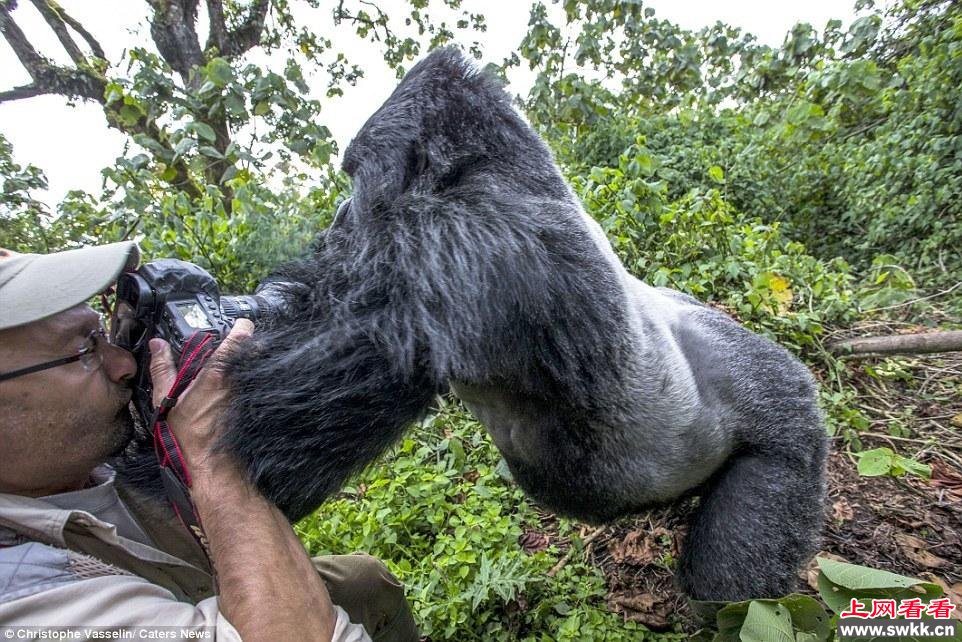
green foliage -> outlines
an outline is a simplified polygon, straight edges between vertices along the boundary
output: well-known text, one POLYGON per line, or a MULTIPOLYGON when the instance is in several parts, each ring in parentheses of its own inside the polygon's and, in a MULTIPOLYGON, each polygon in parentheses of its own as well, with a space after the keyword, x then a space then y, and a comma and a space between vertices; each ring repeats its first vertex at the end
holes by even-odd
POLYGON ((739 641, 764 642, 825 642, 835 639, 835 629, 839 614, 850 609, 853 598, 871 613, 871 599, 889 599, 897 601, 918 598, 923 605, 943 596, 943 590, 936 584, 884 571, 818 557, 819 574, 818 579, 819 595, 829 610, 813 597, 795 594, 776 599, 755 600, 735 603, 699 603, 703 609, 717 609, 713 629, 700 632, 696 638, 702 642, 735 642, 739 641))
POLYGON ((888 447, 881 447, 857 453, 858 459, 858 473, 863 476, 873 476, 888 475, 896 477, 908 473, 927 478, 931 476, 931 467, 900 455, 888 447))
POLYGON ((936 584, 884 571, 841 562, 825 558, 817 558, 820 573, 818 579, 818 588, 820 596, 836 616, 850 607, 852 599, 858 599, 863 606, 871 607, 871 599, 893 599, 897 600, 919 598, 925 604, 943 595, 943 590, 936 584))
POLYGON ((807 24, 796 25, 779 50, 757 45, 749 35, 721 24, 692 32, 660 19, 638 2, 599 0, 587 3, 565 2, 564 27, 551 24, 546 9, 538 4, 531 12, 532 27, 520 51, 539 77, 525 104, 527 113, 573 172, 585 173, 595 166, 610 166, 641 134, 671 198, 720 185, 718 169, 723 171, 725 196, 737 210, 767 222, 784 221, 790 234, 821 258, 845 257, 861 273, 869 271, 874 257, 884 253, 935 283, 948 282, 962 267, 962 253, 951 250, 962 242, 960 220, 962 120, 955 95, 962 79, 962 9, 956 2, 899 3, 886 13, 867 13, 843 31, 838 21, 830 21, 820 33, 807 24))
POLYGON ((723 606, 716 615, 717 632, 711 639, 715 642, 736 642, 740 640, 756 642, 771 642, 780 641, 795 642, 800 634, 806 636, 801 639, 828 640, 831 633, 830 616, 815 598, 798 594, 793 594, 777 600, 770 599, 733 603, 723 606))
MULTIPOLYGON (((553 579, 546 572, 557 562, 559 551, 553 546, 529 555, 518 543, 524 530, 540 528, 540 519, 525 500, 523 493, 503 475, 504 464, 483 428, 456 405, 443 402, 437 413, 414 429, 393 453, 352 482, 335 498, 297 525, 297 532, 313 554, 365 551, 384 559, 392 571, 407 584, 408 595, 423 633, 435 640, 535 640, 540 641, 641 640, 645 630, 606 611, 606 591, 599 570, 574 557, 553 579)), ((561 536, 577 538, 570 525, 562 524, 561 536)))
MULTIPOLYGON (((806 253, 804 246, 785 237, 778 223, 770 223, 738 213, 717 187, 695 190, 674 201, 668 201, 666 180, 658 178, 658 165, 641 138, 618 158, 617 167, 594 168, 586 179, 576 176, 571 178, 589 213, 598 220, 628 270, 652 285, 671 287, 722 305, 755 330, 763 331, 796 348, 813 346, 826 324, 850 321, 855 313, 852 285, 847 264, 841 260, 824 262, 806 253)), ((712 182, 720 184, 727 180, 719 167, 708 168, 712 182)))

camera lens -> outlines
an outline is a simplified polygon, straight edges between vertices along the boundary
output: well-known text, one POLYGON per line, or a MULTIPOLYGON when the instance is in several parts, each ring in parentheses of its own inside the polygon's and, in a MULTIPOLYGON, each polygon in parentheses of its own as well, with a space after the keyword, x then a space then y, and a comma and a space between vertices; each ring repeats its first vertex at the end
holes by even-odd
POLYGON ((147 328, 145 324, 136 317, 134 308, 125 301, 119 301, 112 323, 110 331, 110 340, 112 344, 132 352, 140 348, 146 338, 147 328))

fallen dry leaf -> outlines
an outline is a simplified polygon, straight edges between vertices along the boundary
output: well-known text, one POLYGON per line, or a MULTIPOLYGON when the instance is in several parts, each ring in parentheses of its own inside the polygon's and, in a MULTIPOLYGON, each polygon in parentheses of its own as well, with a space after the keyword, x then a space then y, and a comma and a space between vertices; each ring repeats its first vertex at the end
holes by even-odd
POLYGON ((671 612, 671 607, 665 598, 656 596, 650 593, 632 594, 622 592, 610 594, 608 600, 609 610, 622 615, 627 620, 640 623, 653 629, 663 629, 668 627, 668 616, 671 612))
POLYGON ((896 533, 894 536, 895 541, 904 548, 905 547, 920 549, 924 549, 927 545, 925 541, 917 537, 903 533, 896 533))
POLYGON ((618 563, 629 563, 644 566, 663 556, 663 547, 660 542, 660 538, 665 537, 670 539, 671 533, 665 528, 659 527, 648 532, 640 529, 629 532, 621 541, 611 541, 608 547, 614 561, 618 563))
POLYGON ((810 561, 806 568, 799 572, 799 576, 814 590, 818 591, 818 585, 817 580, 820 572, 818 567, 817 558, 825 558, 841 562, 849 561, 840 556, 826 551, 820 551, 810 561))
POLYGON ((519 540, 519 544, 527 553, 531 554, 546 549, 549 545, 549 539, 546 534, 536 531, 527 531, 520 536, 519 540))
POLYGON ((956 608, 950 616, 956 619, 962 620, 962 582, 950 586, 941 578, 929 572, 921 573, 921 578, 934 583, 941 587, 945 595, 956 608))
POLYGON ((924 541, 914 536, 903 533, 896 533, 894 536, 895 542, 899 544, 901 550, 907 557, 918 564, 927 568, 940 568, 949 563, 946 560, 931 553, 927 549, 929 545, 924 541))
POLYGON ((839 524, 853 519, 854 513, 852 508, 846 498, 842 497, 837 501, 833 503, 833 519, 839 524))
POLYGON ((932 473, 930 480, 931 484, 945 489, 953 495, 962 498, 962 477, 952 468, 939 459, 931 463, 932 473))

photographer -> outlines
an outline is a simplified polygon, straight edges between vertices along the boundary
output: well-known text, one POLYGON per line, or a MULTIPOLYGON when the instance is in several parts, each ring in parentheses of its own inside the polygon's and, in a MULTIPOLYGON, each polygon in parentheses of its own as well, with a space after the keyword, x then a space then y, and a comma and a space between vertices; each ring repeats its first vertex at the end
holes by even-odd
MULTIPOLYGON (((212 452, 228 393, 215 365, 202 371, 169 414, 169 424, 180 443, 192 477, 191 495, 209 541, 210 561, 168 506, 146 499, 117 481, 105 460, 120 453, 134 434, 129 402, 136 365, 130 353, 110 344, 98 314, 84 302, 110 287, 122 271, 135 269, 140 256, 135 244, 126 242, 47 255, 23 255, 0 249, 0 626, 77 627, 210 627, 215 640, 385 640, 417 640, 417 633, 400 585, 380 562, 363 554, 309 558, 284 516, 247 483, 240 469, 226 456, 212 452)), ((151 343, 151 374, 157 403, 177 373, 168 345, 155 338, 151 343)), ((241 349, 254 326, 241 318, 213 358, 241 349)))

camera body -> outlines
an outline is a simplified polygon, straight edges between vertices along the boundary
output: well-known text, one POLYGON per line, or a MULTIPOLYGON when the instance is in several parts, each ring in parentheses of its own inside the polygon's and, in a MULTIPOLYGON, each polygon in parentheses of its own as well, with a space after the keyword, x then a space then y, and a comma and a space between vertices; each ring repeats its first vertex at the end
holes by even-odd
POLYGON ((197 332, 211 333, 218 344, 228 334, 237 318, 248 318, 256 323, 272 312, 272 307, 267 298, 260 296, 221 296, 217 282, 206 270, 189 262, 173 259, 162 259, 142 265, 137 271, 122 273, 117 284, 117 298, 111 326, 111 342, 132 352, 137 364, 137 371, 133 395, 134 406, 146 426, 153 412, 152 389, 149 370, 150 358, 148 341, 155 337, 167 340, 177 363, 188 339, 197 332))

